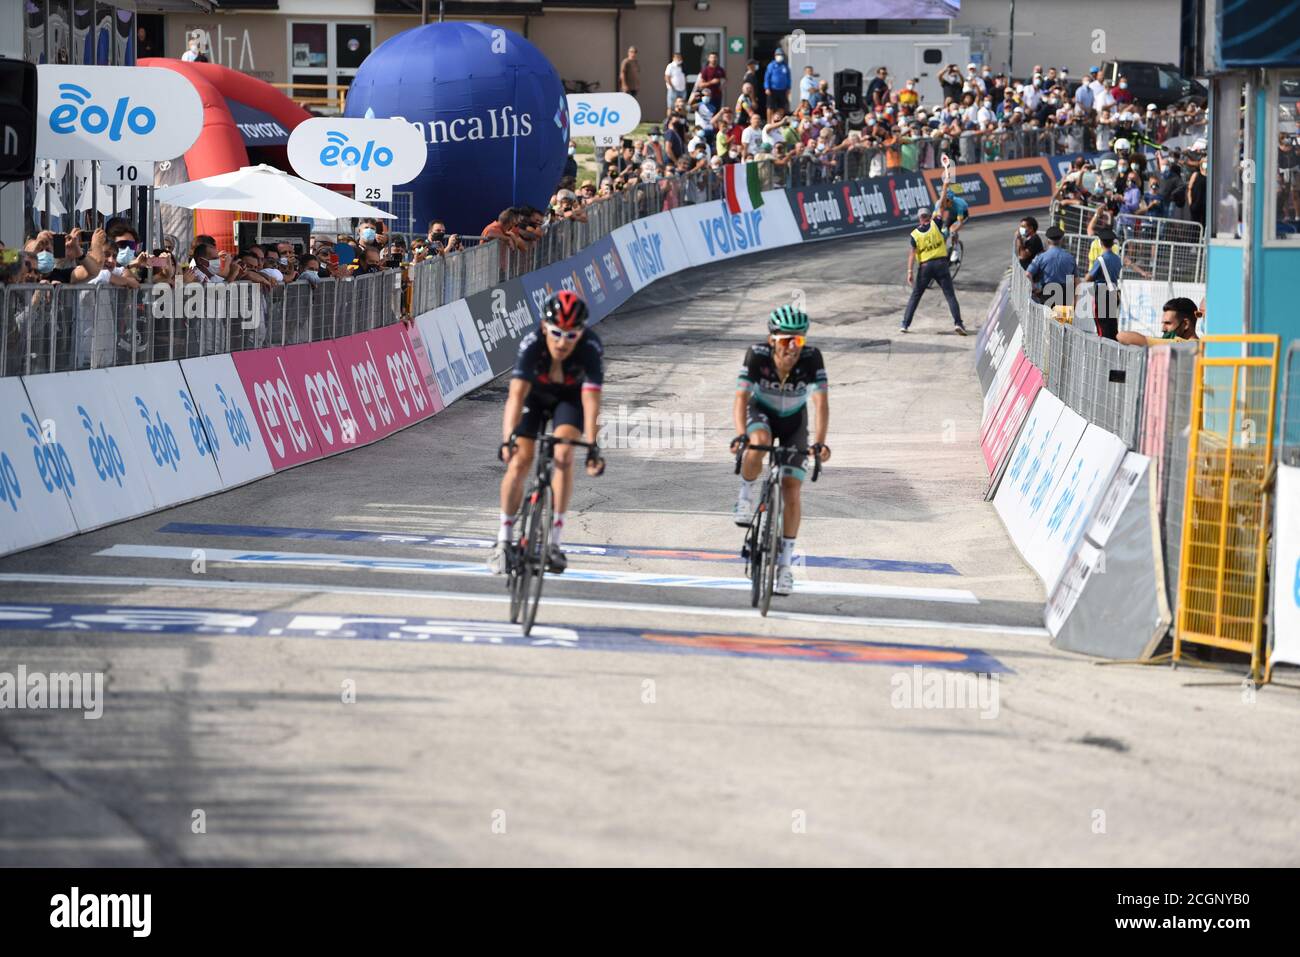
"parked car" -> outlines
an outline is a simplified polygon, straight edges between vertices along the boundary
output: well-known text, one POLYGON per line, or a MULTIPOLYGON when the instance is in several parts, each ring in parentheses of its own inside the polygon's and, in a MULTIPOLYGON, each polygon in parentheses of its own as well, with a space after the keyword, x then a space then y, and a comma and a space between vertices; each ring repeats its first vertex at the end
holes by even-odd
POLYGON ((1101 79, 1108 87, 1114 85, 1120 75, 1125 76, 1136 101, 1141 104, 1153 103, 1159 108, 1192 101, 1205 105, 1208 101, 1208 89, 1198 81, 1184 76, 1174 64, 1146 61, 1122 60, 1104 62, 1102 66, 1101 79))

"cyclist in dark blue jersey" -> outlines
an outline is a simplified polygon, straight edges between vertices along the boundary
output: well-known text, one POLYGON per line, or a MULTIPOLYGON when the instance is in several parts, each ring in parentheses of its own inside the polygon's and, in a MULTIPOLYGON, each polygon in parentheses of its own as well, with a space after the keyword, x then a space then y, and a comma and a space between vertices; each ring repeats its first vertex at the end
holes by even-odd
MULTIPOLYGON (((545 434, 548 421, 551 433, 561 438, 582 439, 593 444, 586 458, 587 473, 595 477, 604 471, 604 462, 596 443, 603 373, 603 347, 598 337, 586 327, 588 306, 573 291, 561 290, 544 303, 541 326, 521 340, 503 418, 499 456, 508 466, 500 488, 500 528, 488 565, 495 574, 505 573, 507 547, 539 436, 545 434)), ((567 564, 561 545, 566 510, 573 489, 573 445, 555 445, 553 489, 555 505, 548 570, 560 574, 567 564)))
MULTIPOLYGON (((738 433, 730 448, 737 453, 745 440, 758 445, 772 445, 774 438, 779 446, 810 450, 824 462, 830 458, 830 448, 825 443, 829 420, 828 379, 820 350, 805 344, 810 321, 806 313, 791 305, 780 306, 769 315, 767 342, 749 347, 739 374, 732 413, 738 433), (808 444, 808 405, 815 409, 814 444, 808 444)), ((792 559, 801 516, 801 486, 806 470, 793 466, 783 466, 781 483, 784 502, 782 535, 773 594, 789 594, 793 589, 792 559)), ((740 493, 733 512, 736 525, 747 526, 753 518, 765 453, 748 450, 742 461, 740 493)))

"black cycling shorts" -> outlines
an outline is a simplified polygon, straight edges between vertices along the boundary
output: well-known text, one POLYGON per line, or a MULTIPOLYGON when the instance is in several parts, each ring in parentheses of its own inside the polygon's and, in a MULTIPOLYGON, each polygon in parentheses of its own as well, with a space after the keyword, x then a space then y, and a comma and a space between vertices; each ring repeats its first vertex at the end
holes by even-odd
MULTIPOLYGON (((784 416, 776 415, 751 400, 748 407, 746 433, 749 437, 760 428, 770 433, 774 444, 782 448, 793 448, 804 449, 808 448, 808 417, 806 407, 795 414, 784 416)), ((792 477, 802 481, 806 478, 806 470, 795 466, 783 466, 782 473, 784 477, 792 477)))
POLYGON ((526 399, 522 415, 514 434, 519 437, 535 439, 543 433, 549 420, 552 433, 560 425, 573 425, 582 433, 585 422, 585 417, 579 392, 572 395, 547 396, 534 389, 526 399))

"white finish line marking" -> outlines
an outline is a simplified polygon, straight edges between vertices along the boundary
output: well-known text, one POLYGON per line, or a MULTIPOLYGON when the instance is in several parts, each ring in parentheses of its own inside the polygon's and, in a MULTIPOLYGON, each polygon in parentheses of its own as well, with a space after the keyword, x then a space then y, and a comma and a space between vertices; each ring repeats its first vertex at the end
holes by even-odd
MULTIPOLYGON (((255 581, 251 582, 132 576, 107 576, 31 573, 0 573, 0 582, 61 585, 99 585, 128 588, 153 587, 217 591, 276 592, 315 595, 350 594, 376 597, 422 599, 456 602, 503 604, 508 602, 508 596, 450 592, 255 581)), ((899 618, 784 612, 774 608, 767 617, 771 619, 853 625, 871 627, 937 630, 990 634, 1001 634, 1041 638, 1050 636, 1046 628, 1041 627, 899 618)), ((754 619, 758 612, 750 609, 552 597, 543 595, 542 606, 607 609, 681 615, 754 619)))
MULTIPOLYGON (((482 577, 494 577, 484 564, 325 553, 310 553, 118 544, 94 554, 105 557, 170 559, 191 562, 201 553, 206 562, 220 563, 343 568, 482 577)), ((797 580, 795 593, 830 596, 880 598, 900 600, 978 604, 978 599, 968 590, 797 580)), ((571 567, 563 575, 563 580, 593 583, 749 591, 751 586, 749 579, 670 575, 604 570, 578 569, 571 567)))

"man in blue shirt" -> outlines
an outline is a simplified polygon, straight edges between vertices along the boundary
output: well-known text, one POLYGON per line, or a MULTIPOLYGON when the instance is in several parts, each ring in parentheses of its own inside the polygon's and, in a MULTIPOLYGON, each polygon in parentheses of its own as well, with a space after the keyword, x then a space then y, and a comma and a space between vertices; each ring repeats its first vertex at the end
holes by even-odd
POLYGON ((1074 257, 1059 245, 1064 234, 1059 226, 1054 225, 1046 231, 1047 248, 1030 263, 1027 272, 1034 284, 1034 300, 1043 303, 1045 296, 1060 304, 1068 303, 1070 294, 1064 290, 1067 282, 1077 275, 1077 267, 1074 257))
POLYGON ((779 47, 775 52, 773 60, 766 69, 764 77, 764 87, 766 99, 767 120, 770 124, 776 111, 780 110, 788 114, 790 112, 789 95, 791 87, 791 77, 789 68, 784 61, 784 52, 779 47))
POLYGON ((1082 282, 1093 282, 1094 314, 1097 332, 1100 337, 1117 340, 1120 315, 1120 274, 1122 267, 1122 260, 1113 250, 1115 235, 1110 228, 1102 228, 1096 235, 1103 248, 1082 282))

